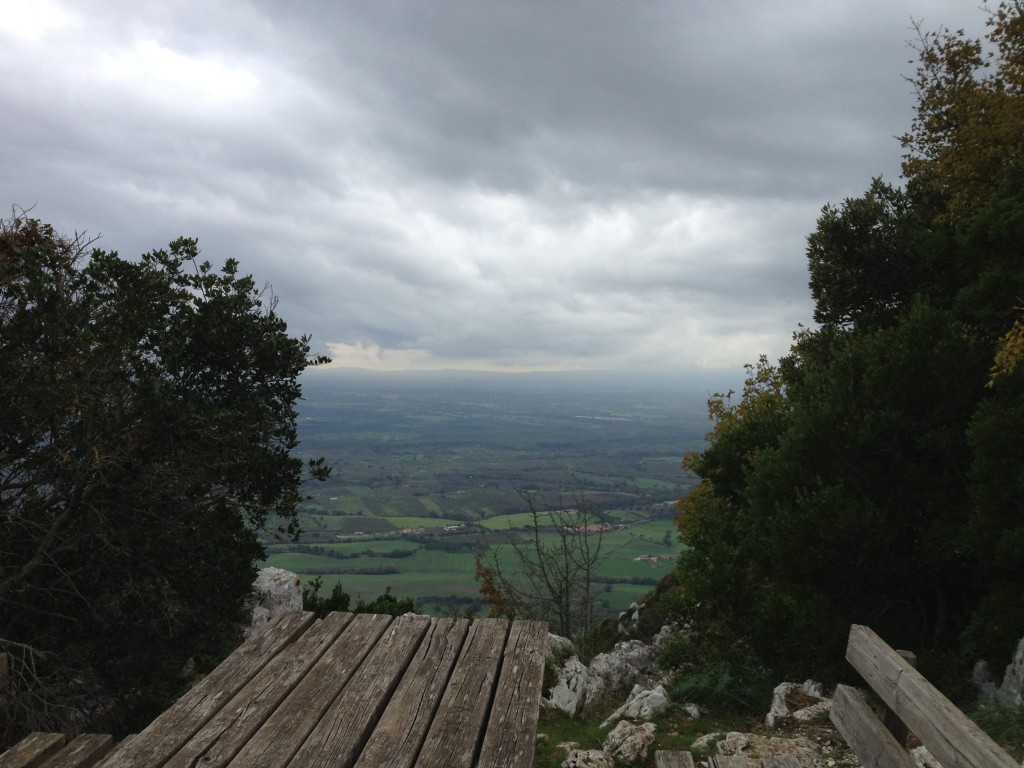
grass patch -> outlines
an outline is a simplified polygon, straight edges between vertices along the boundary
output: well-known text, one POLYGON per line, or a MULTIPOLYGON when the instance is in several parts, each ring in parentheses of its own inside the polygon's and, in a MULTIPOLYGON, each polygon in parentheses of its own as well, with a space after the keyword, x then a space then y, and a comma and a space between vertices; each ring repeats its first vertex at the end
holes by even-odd
MULTIPOLYGON (((566 751, 557 745, 569 742, 577 743, 579 749, 601 749, 603 743, 614 724, 605 730, 598 725, 613 709, 590 718, 576 719, 558 710, 541 709, 538 731, 546 737, 537 741, 534 764, 537 768, 558 768, 566 758, 566 751)), ((747 716, 727 713, 709 714, 695 720, 691 718, 680 708, 672 706, 652 720, 656 727, 655 742, 648 751, 648 758, 642 765, 653 765, 654 752, 659 750, 690 751, 694 741, 707 733, 733 731, 748 732, 754 730, 760 723, 747 716)), ((699 760, 706 758, 706 754, 694 751, 694 757, 699 760)))
MULTIPOLYGON (((477 524, 487 529, 494 531, 504 531, 510 529, 518 529, 531 527, 533 523, 533 516, 528 512, 507 514, 482 520, 477 524)), ((542 514, 541 520, 544 521, 547 516, 542 514)))
POLYGON ((394 523, 385 518, 362 516, 322 515, 311 515, 303 520, 304 527, 308 530, 316 530, 334 532, 341 534, 353 534, 357 532, 368 533, 378 533, 391 532, 395 530, 394 523))
POLYGON ((338 560, 330 557, 296 552, 285 552, 268 555, 265 565, 280 568, 300 574, 314 573, 319 570, 326 571, 340 571, 346 561, 338 560))
POLYGON ((451 525, 459 525, 462 521, 455 519, 436 517, 393 516, 388 518, 389 522, 395 527, 400 528, 433 528, 451 525))
POLYGON ((1024 709, 1020 709, 1003 705, 995 701, 989 701, 970 713, 970 717, 995 741, 1017 761, 1024 759, 1024 709))
POLYGON ((429 498, 422 497, 417 500, 427 512, 437 515, 443 514, 443 510, 436 502, 429 498))
POLYGON ((599 728, 599 720, 575 719, 560 710, 545 709, 541 710, 537 733, 544 734, 544 738, 539 738, 535 752, 534 767, 541 768, 560 766, 566 758, 566 751, 557 745, 570 742, 576 743, 579 749, 600 749, 607 732, 599 728))
POLYGON ((346 489, 352 496, 361 497, 367 497, 375 495, 372 488, 365 486, 347 486, 346 489))
POLYGON ((360 496, 352 495, 329 497, 323 501, 324 509, 332 514, 353 515, 363 515, 367 513, 367 508, 360 496))
POLYGON ((414 551, 420 548, 419 543, 400 539, 375 539, 371 541, 360 541, 316 544, 324 549, 330 551, 342 552, 348 554, 364 555, 367 551, 374 553, 374 555, 366 555, 371 557, 377 554, 383 554, 400 551, 414 551))
MULTIPOLYGON (((350 595, 373 598, 390 585, 396 597, 454 596, 479 598, 472 546, 482 532, 477 528, 466 535, 467 551, 438 552, 445 545, 452 549, 465 538, 437 530, 441 527, 462 522, 450 516, 432 517, 443 506, 428 498, 391 499, 382 495, 392 489, 379 489, 376 498, 358 499, 343 494, 364 488, 349 485, 337 496, 318 499, 329 508, 343 501, 347 504, 367 502, 366 506, 387 509, 388 517, 376 514, 348 515, 303 512, 301 522, 310 535, 306 542, 330 552, 360 555, 358 562, 330 559, 307 553, 287 552, 287 546, 269 546, 267 564, 292 570, 308 581, 318 574, 324 577, 324 587, 330 589, 339 578, 350 595), (423 544, 401 537, 401 528, 423 528, 436 537, 437 547, 405 558, 374 557, 398 550, 418 550, 423 544), (397 569, 399 573, 352 573, 354 569, 366 570, 373 566, 397 569), (393 514, 408 502, 418 510, 413 514, 393 514), (337 542, 331 534, 344 538, 359 533, 368 534, 352 541, 337 542)), ((611 579, 614 583, 597 581, 594 595, 600 616, 619 614, 654 588, 652 582, 668 574, 675 566, 674 560, 638 561, 637 556, 676 555, 680 546, 673 535, 671 545, 665 545, 665 531, 675 531, 671 519, 650 520, 649 516, 622 529, 603 533, 603 555, 596 576, 611 579)), ((479 524, 491 529, 486 538, 502 550, 502 561, 513 566, 511 549, 499 546, 509 535, 509 525, 519 527, 533 522, 528 511, 487 518, 479 524)), ((550 529, 540 534, 546 543, 557 543, 560 537, 550 529)), ((511 534, 522 539, 528 532, 520 530, 511 534)), ((455 491, 450 496, 471 495, 455 491)))

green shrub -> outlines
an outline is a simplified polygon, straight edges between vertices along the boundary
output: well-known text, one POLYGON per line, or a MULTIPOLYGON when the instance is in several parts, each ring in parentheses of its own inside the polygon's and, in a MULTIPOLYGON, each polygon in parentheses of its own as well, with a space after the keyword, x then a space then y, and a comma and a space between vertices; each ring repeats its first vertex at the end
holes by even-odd
POLYGON ((406 613, 414 612, 414 600, 410 598, 397 598, 391 595, 391 587, 387 586, 384 593, 373 600, 368 602, 360 598, 354 610, 355 613, 364 613, 387 614, 394 616, 399 616, 406 613))
POLYGON ((303 590, 303 609, 314 613, 318 618, 322 618, 329 613, 335 611, 348 611, 350 602, 350 595, 344 591, 340 582, 336 583, 329 597, 320 596, 319 592, 322 587, 322 580, 320 576, 316 576, 303 590))
POLYGON ((665 669, 673 671, 672 681, 668 689, 671 700, 680 704, 690 702, 724 712, 760 714, 768 710, 776 682, 769 671, 754 661, 752 656, 738 648, 732 648, 727 652, 713 646, 694 635, 678 635, 664 641, 659 649, 659 664, 665 669))

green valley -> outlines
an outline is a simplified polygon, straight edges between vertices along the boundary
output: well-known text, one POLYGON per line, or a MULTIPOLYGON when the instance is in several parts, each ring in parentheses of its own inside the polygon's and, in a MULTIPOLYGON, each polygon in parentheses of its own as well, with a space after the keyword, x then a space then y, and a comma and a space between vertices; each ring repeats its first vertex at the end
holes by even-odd
POLYGON ((706 427, 706 400, 715 383, 575 373, 543 374, 383 374, 325 370, 306 373, 300 415, 301 454, 325 457, 334 469, 330 480, 306 488, 310 497, 300 513, 303 531, 297 543, 278 536, 269 542, 267 564, 293 570, 307 581, 319 576, 326 592, 338 582, 355 598, 371 599, 389 587, 396 596, 414 598, 419 612, 456 613, 481 609, 474 575, 476 551, 521 538, 530 520, 525 494, 531 495, 542 509, 566 509, 584 501, 602 523, 602 556, 596 577, 600 609, 605 615, 624 610, 673 567, 680 547, 673 522, 675 500, 686 493, 692 482, 679 466, 683 452, 700 447, 706 427))

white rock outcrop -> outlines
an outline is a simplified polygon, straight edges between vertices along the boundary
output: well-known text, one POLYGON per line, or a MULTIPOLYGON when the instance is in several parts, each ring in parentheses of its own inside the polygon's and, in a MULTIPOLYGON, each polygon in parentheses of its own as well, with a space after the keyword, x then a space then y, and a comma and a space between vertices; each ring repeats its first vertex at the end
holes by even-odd
POLYGON ((720 733, 708 734, 694 742, 691 748, 695 750, 705 750, 714 745, 720 755, 741 756, 756 760, 767 757, 790 757, 796 759, 802 765, 809 766, 817 764, 818 750, 814 741, 805 737, 788 738, 766 737, 748 733, 730 732, 724 735, 720 733))
POLYGON ((921 746, 910 750, 910 757, 919 768, 943 768, 943 766, 934 758, 926 747, 921 746))
POLYGON ((654 743, 656 726, 652 723, 635 724, 623 720, 611 731, 603 745, 603 751, 610 756, 623 762, 629 764, 646 758, 650 746, 654 743))
POLYGON ((587 684, 589 677, 589 670, 576 656, 571 656, 558 670, 558 681, 550 690, 549 695, 543 702, 545 706, 561 710, 574 717, 582 711, 585 704, 587 684))
POLYGON ((254 603, 251 623, 244 629, 244 636, 248 637, 278 615, 291 612, 298 612, 302 610, 302 592, 301 579, 295 573, 278 568, 270 567, 260 570, 253 584, 253 593, 254 603))
POLYGON ((1021 708, 1024 704, 1024 639, 1021 639, 1010 663, 1007 668, 1001 685, 995 695, 1000 702, 1006 705, 1021 708))
POLYGON ((575 654, 575 648, 571 640, 553 633, 548 633, 548 655, 556 659, 563 659, 575 654))
POLYGON ((599 654, 593 658, 589 666, 584 666, 576 656, 572 656, 560 667, 558 681, 544 701, 545 706, 559 709, 573 716, 580 714, 588 708, 599 704, 607 698, 624 693, 637 684, 653 682, 650 678, 655 668, 657 657, 656 649, 638 640, 619 642, 610 652, 599 654))
POLYGON ((823 686, 819 683, 808 680, 800 684, 785 682, 778 685, 773 692, 773 700, 765 721, 768 728, 774 728, 786 721, 809 722, 828 713, 832 706, 832 700, 825 698, 823 686), (812 700, 812 703, 796 710, 791 710, 788 700, 793 693, 798 693, 812 700))
POLYGON ((643 606, 636 602, 632 602, 628 610, 619 614, 619 621, 617 627, 617 631, 619 635, 624 635, 631 634, 637 631, 639 623, 640 611, 643 606))
POLYGON ((653 644, 656 648, 660 648, 663 643, 681 635, 684 636, 690 634, 690 626, 686 624, 679 626, 672 624, 663 626, 655 635, 653 639, 653 644))
POLYGON ((589 675, 586 686, 585 707, 600 703, 605 697, 612 696, 628 691, 636 684, 648 681, 648 676, 654 669, 657 659, 657 650, 637 639, 618 643, 610 652, 599 654, 593 658, 588 668, 589 675))
POLYGON ((604 752, 600 750, 586 750, 574 749, 569 752, 567 757, 561 764, 561 768, 614 768, 614 762, 612 758, 604 752))
POLYGON ((652 689, 646 689, 642 686, 635 685, 626 702, 601 723, 600 728, 606 728, 618 720, 626 719, 648 721, 656 714, 668 708, 669 704, 668 694, 663 686, 659 685, 652 689))
POLYGON ((984 698, 989 698, 996 695, 997 688, 993 681, 992 676, 991 669, 987 661, 980 660, 974 664, 972 671, 972 683, 978 688, 980 695, 984 698))

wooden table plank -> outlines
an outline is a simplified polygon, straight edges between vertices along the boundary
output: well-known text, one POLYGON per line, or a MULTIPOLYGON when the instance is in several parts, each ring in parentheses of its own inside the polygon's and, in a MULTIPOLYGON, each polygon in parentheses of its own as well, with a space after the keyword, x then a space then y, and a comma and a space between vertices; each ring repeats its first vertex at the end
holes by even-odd
POLYGON ((52 757, 43 764, 43 768, 91 768, 112 749, 114 743, 112 735, 94 734, 83 734, 76 737, 52 757))
POLYGON ((414 765, 467 635, 470 622, 465 619, 433 619, 417 652, 379 721, 356 764, 356 768, 410 768, 414 765))
POLYGON ((48 758, 57 752, 65 744, 65 735, 58 733, 33 732, 0 755, 0 768, 37 768, 48 758))
POLYGON ((674 751, 660 750, 655 752, 655 768, 695 768, 694 760, 691 753, 687 751, 674 751))
POLYGON ((308 612, 283 614, 277 617, 250 637, 223 662, 146 728, 129 741, 124 743, 100 763, 100 768, 159 768, 176 752, 254 677, 267 663, 313 623, 315 616, 308 612))
POLYGON ((285 700, 228 765, 239 767, 282 768, 289 763, 304 741, 345 686, 393 619, 386 615, 361 614, 356 616, 334 643, 285 700))
POLYGON ((532 765, 535 747, 548 637, 548 623, 539 621, 514 621, 505 648, 505 655, 478 763, 481 768, 515 768, 532 765))
POLYGON ((166 768, 219 768, 226 765, 234 757, 335 641, 352 619, 352 613, 331 613, 322 621, 316 622, 290 646, 274 658, 186 744, 166 763, 166 768))
POLYGON ((311 733, 292 762, 307 768, 349 768, 354 764, 409 664, 431 622, 428 616, 402 616, 391 624, 330 708, 311 733))
POLYGON ((417 768, 449 767, 454 768, 470 768, 474 763, 497 680, 510 623, 503 619, 481 619, 472 623, 469 634, 435 716, 416 764, 417 768))

